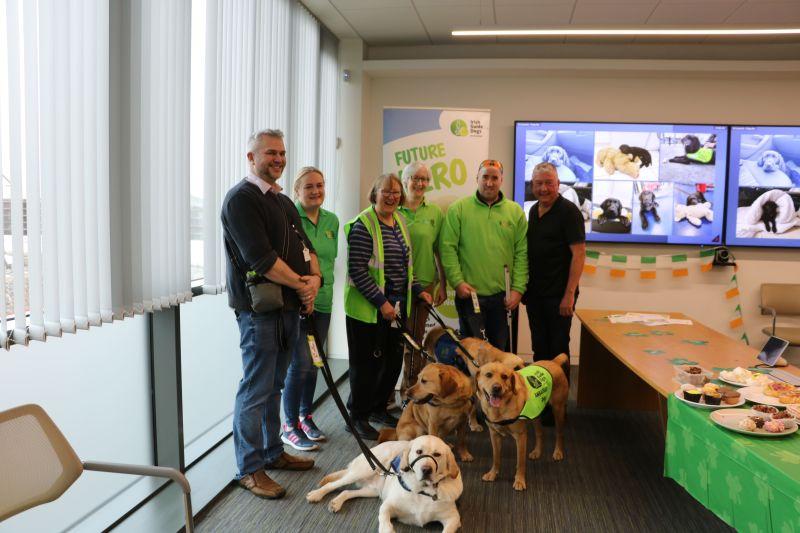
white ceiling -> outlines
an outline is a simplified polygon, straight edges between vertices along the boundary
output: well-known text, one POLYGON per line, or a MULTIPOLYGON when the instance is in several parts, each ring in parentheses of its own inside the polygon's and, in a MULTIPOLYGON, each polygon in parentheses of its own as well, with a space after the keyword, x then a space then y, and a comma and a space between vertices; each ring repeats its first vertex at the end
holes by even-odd
POLYGON ((451 37, 450 31, 456 28, 486 26, 521 27, 585 25, 659 25, 682 26, 713 25, 800 25, 800 0, 301 0, 313 14, 340 38, 361 38, 367 47, 447 45, 469 43, 522 42, 518 40, 477 38, 468 39, 451 37))

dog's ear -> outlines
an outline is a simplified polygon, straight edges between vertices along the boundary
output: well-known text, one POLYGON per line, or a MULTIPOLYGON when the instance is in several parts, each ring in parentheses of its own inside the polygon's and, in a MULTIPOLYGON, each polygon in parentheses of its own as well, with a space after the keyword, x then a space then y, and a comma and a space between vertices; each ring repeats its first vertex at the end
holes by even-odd
POLYGON ((515 395, 516 393, 518 375, 516 371, 512 371, 510 376, 511 384, 511 389, 512 395, 515 395))
POLYGON ((440 387, 440 393, 442 397, 447 397, 455 393, 457 388, 457 384, 451 374, 450 368, 449 367, 445 369, 439 369, 440 387))
POLYGON ((399 465, 399 470, 402 472, 407 472, 411 470, 409 466, 408 467, 409 461, 409 454, 411 449, 410 442, 409 445, 401 454, 401 459, 399 465))
POLYGON ((455 479, 459 476, 460 470, 458 466, 456 461, 455 456, 452 450, 449 446, 445 446, 446 450, 447 466, 447 474, 450 478, 455 479))

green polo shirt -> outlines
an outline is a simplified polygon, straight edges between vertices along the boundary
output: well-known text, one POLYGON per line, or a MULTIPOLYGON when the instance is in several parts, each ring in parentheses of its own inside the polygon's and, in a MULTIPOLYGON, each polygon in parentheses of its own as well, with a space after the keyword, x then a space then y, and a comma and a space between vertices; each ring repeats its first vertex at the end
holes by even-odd
POLYGON ((299 213, 304 230, 311 242, 317 255, 324 284, 320 288, 314 304, 314 310, 326 313, 332 313, 334 271, 334 264, 338 251, 338 242, 339 220, 335 214, 320 207, 318 220, 316 225, 311 222, 299 202, 295 202, 296 207, 299 213))
POLYGON ((438 238, 444 218, 441 208, 435 204, 429 204, 423 200, 419 207, 414 211, 406 207, 400 206, 399 211, 405 218, 411 239, 413 255, 413 267, 415 278, 425 288, 437 279, 437 274, 434 254, 439 248, 438 238))

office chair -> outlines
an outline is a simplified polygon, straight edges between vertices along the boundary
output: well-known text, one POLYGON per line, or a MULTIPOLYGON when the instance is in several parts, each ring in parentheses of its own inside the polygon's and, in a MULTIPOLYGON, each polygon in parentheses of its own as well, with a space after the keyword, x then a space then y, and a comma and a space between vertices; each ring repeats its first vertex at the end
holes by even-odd
POLYGON ((39 405, 27 404, 0 413, 0 514, 0 522, 25 510, 57 499, 76 481, 85 470, 169 478, 178 484, 183 492, 187 533, 193 533, 193 520, 191 507, 190 486, 185 476, 174 468, 151 466, 93 462, 82 462, 53 421, 39 405))
POLYGON ((800 346, 800 325, 777 325, 778 316, 800 316, 800 284, 768 284, 761 284, 761 303, 760 307, 762 315, 772 315, 772 325, 762 329, 763 333, 784 339, 794 346, 800 346))

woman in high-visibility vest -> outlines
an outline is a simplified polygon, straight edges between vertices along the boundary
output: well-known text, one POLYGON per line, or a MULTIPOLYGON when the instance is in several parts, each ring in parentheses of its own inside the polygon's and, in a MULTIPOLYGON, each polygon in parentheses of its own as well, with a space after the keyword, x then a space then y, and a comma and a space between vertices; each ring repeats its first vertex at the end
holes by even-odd
POLYGON ((403 341, 395 320, 407 320, 415 297, 432 304, 432 298, 414 278, 411 241, 404 219, 397 212, 405 197, 401 180, 392 173, 378 178, 374 183, 369 196, 370 206, 345 225, 345 234, 348 244, 348 274, 345 286, 345 307, 350 369, 349 374, 351 390, 347 405, 356 430, 362 438, 377 440, 378 432, 368 423, 371 421, 394 427, 398 419, 387 412, 387 404, 399 376, 402 365, 403 341))

